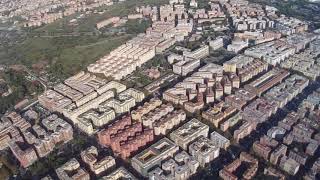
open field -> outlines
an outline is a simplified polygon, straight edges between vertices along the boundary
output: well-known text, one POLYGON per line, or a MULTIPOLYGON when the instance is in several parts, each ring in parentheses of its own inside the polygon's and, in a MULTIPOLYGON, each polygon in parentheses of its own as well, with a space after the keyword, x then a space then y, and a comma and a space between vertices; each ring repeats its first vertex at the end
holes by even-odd
POLYGON ((145 30, 150 24, 144 21, 129 21, 124 26, 127 30, 126 34, 107 35, 107 36, 99 34, 95 27, 96 22, 114 16, 125 16, 135 11, 135 7, 148 4, 153 5, 157 5, 167 3, 169 0, 131 0, 124 3, 117 3, 111 6, 102 7, 96 10, 99 11, 105 10, 103 14, 92 14, 79 19, 78 25, 74 26, 68 26, 70 20, 80 15, 79 13, 62 19, 50 24, 34 29, 24 29, 27 33, 26 39, 9 47, 0 45, 0 63, 7 64, 23 64, 29 66, 29 67, 36 63, 44 61, 49 65, 48 71, 53 73, 61 78, 64 78, 73 74, 77 71, 82 70, 89 64, 97 60, 102 56, 108 53, 115 48, 124 43, 138 33, 144 32, 145 30), (72 33, 78 33, 73 37, 72 33), (67 34, 71 36, 63 36, 63 34, 67 34))
POLYGON ((106 54, 132 37, 129 35, 123 35, 119 36, 102 37, 94 36, 65 37, 46 38, 40 37, 34 37, 26 39, 24 42, 12 48, 8 49, 7 53, 0 55, 0 61, 3 57, 3 63, 8 63, 12 64, 14 63, 23 64, 29 67, 36 63, 40 61, 46 61, 49 66, 48 71, 52 73, 60 78, 64 78, 75 73, 80 70, 84 68, 89 64, 95 61, 100 57, 106 54))

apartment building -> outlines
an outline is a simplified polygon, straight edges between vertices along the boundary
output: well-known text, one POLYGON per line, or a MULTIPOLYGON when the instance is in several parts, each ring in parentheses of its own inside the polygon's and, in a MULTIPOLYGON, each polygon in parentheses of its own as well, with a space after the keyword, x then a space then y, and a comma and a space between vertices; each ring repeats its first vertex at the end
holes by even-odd
POLYGON ((81 166, 79 162, 74 158, 73 158, 67 162, 60 167, 55 170, 58 178, 61 180, 70 179, 75 179, 90 180, 90 176, 88 172, 82 167, 81 166))
POLYGON ((189 145, 197 138, 201 136, 207 137, 209 132, 209 127, 198 120, 197 119, 193 119, 189 121, 170 134, 170 139, 172 140, 183 149, 186 150, 187 150, 189 145))
POLYGON ((102 130, 98 134, 98 140, 101 145, 106 146, 110 146, 115 154, 118 154, 121 158, 126 159, 129 157, 141 147, 145 146, 154 139, 154 134, 153 130, 148 128, 144 128, 140 122, 132 121, 130 116, 123 116, 122 119, 114 121, 113 123, 109 124, 107 128, 102 130))
POLYGON ((83 162, 87 164, 92 172, 96 175, 98 175, 107 170, 115 166, 116 164, 115 159, 111 156, 107 156, 100 159, 100 157, 98 160, 98 156, 99 154, 97 149, 95 146, 91 146, 86 149, 87 150, 82 151, 80 155, 83 162))
POLYGON ((169 158, 173 157, 179 150, 179 147, 174 143, 170 140, 166 138, 163 138, 143 151, 132 158, 131 163, 134 169, 138 171, 141 174, 146 177, 148 174, 150 169, 156 166, 160 166, 162 161, 169 158))

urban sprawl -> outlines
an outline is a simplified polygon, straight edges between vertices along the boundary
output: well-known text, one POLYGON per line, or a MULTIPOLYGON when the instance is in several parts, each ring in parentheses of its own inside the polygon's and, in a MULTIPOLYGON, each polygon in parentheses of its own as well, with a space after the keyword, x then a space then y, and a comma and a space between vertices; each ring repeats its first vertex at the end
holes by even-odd
MULTIPOLYGON (((198 1, 170 0, 169 4, 154 7, 149 5, 136 7, 136 12, 125 17, 112 17, 96 24, 97 29, 121 23, 129 19, 149 18, 153 23, 144 33, 138 35, 99 59, 84 70, 47 90, 38 97, 38 103, 26 109, 7 112, 0 120, 0 150, 9 149, 22 166, 26 168, 46 157, 56 149, 72 140, 77 132, 93 138, 98 144, 82 150, 80 156, 76 155, 50 173, 43 175, 42 180, 59 179, 63 180, 72 179, 83 180, 100 178, 105 180, 114 179, 142 179, 146 178, 154 180, 171 179, 183 180, 195 177, 214 162, 219 163, 218 168, 211 170, 217 172, 216 176, 225 180, 252 179, 259 173, 285 180, 289 177, 300 176, 307 180, 317 179, 320 169, 320 88, 319 84, 320 68, 320 34, 309 29, 309 23, 298 19, 280 14, 277 8, 251 3, 245 0, 210 0, 206 8, 200 8, 198 1), (156 80, 141 89, 126 86, 122 81, 159 54, 163 54, 171 67, 171 72, 162 76, 154 69, 148 74, 156 80), (223 48, 236 54, 233 58, 222 63, 206 62, 211 52, 223 48), (216 32, 231 31, 231 35, 202 39, 208 27, 216 32), (195 41, 201 39, 201 45, 196 48, 190 49, 176 44, 183 41, 195 41), (107 149, 112 150, 111 154, 101 156, 101 151, 107 149), (239 167, 245 167, 243 171, 239 174, 239 167), (170 86, 161 86, 165 83, 171 83, 170 86), (291 109, 292 103, 297 107, 291 109), (129 165, 123 166, 123 161, 129 165)), ((13 4, 6 0, 0 0, 0 8, 10 11, 7 16, 22 16, 25 20, 24 26, 39 26, 50 23, 73 13, 106 5, 110 6, 114 3, 109 0, 96 0, 90 4, 85 1, 35 1, 36 6, 25 1, 18 4, 13 4), (53 9, 64 9, 56 13, 53 9)))

